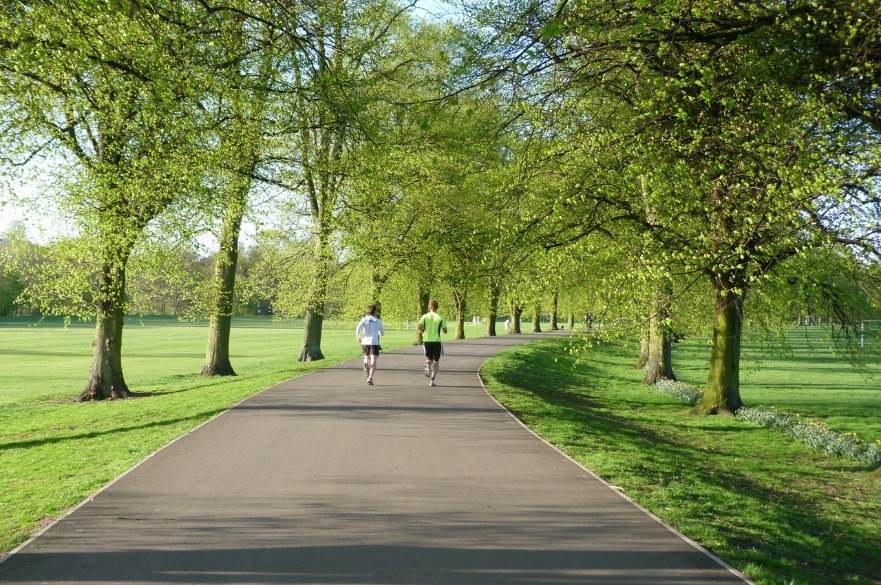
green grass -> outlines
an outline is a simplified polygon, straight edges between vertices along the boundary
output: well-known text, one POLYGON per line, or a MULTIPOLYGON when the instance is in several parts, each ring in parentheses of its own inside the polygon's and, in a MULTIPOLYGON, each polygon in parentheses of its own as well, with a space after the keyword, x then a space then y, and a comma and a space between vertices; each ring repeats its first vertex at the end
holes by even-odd
MULTIPOLYGON (((230 355, 238 377, 208 379, 200 376, 208 329, 204 323, 181 323, 171 319, 131 319, 126 323, 123 354, 126 380, 132 390, 150 395, 119 402, 75 403, 76 396, 85 385, 90 365, 93 324, 75 324, 65 329, 58 321, 43 321, 37 325, 21 320, 0 320, 0 474, 0 551, 7 551, 23 541, 43 523, 55 517, 157 449, 244 398, 280 381, 357 356, 361 352, 354 338, 354 323, 333 324, 323 332, 322 347, 327 360, 302 364, 295 361, 304 335, 299 323, 258 319, 235 319, 230 355)), ((414 340, 414 331, 390 330, 382 343, 386 349, 408 345, 414 340)), ((466 335, 477 336, 479 330, 467 324, 466 335)))
MULTIPOLYGON (((878 471, 811 451, 780 433, 744 424, 731 417, 704 417, 695 415, 675 399, 640 384, 642 372, 633 369, 634 347, 602 345, 578 360, 566 350, 570 340, 554 340, 511 349, 490 360, 481 371, 489 390, 527 425, 668 522, 762 584, 876 584, 881 574, 881 478, 878 471)), ((837 386, 843 373, 829 362, 809 360, 801 349, 789 359, 767 360, 745 378, 744 394, 748 402, 778 404, 777 397, 790 408, 823 418, 841 429, 871 433, 878 426, 862 408, 873 408, 877 417, 879 397, 867 387, 858 403, 847 405, 851 393, 837 386), (814 385, 789 388, 777 386, 791 379, 810 379, 814 385), (827 406, 836 414, 827 416, 827 406)), ((698 359, 704 350, 693 347, 693 356, 676 348, 678 370, 687 381, 702 382, 698 359)), ((849 387, 853 380, 840 383, 849 387)))
MULTIPOLYGON (((758 344, 756 336, 747 335, 744 341, 744 352, 741 376, 741 394, 746 405, 753 406, 773 406, 780 410, 822 420, 835 430, 857 433, 863 440, 870 441, 881 438, 881 368, 878 363, 854 368, 843 358, 833 353, 830 342, 824 338, 828 330, 818 327, 792 329, 786 336, 791 351, 779 356, 758 344)), ((679 380, 701 387, 705 383, 710 350, 706 339, 695 338, 676 345, 674 349, 674 370, 679 380)))

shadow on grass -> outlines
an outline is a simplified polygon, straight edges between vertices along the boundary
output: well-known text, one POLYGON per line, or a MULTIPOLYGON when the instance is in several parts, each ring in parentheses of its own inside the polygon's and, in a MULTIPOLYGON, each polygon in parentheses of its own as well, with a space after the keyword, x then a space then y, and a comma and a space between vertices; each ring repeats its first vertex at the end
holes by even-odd
POLYGON ((0 451, 16 449, 23 449, 40 446, 93 438, 144 429, 162 427, 209 418, 226 410, 226 408, 205 411, 186 417, 157 421, 140 425, 129 426, 72 435, 55 436, 7 443, 0 443, 0 451))
MULTIPOLYGON (((657 500, 666 478, 675 482, 676 488, 660 495, 664 508, 658 512, 668 517, 685 516, 690 528, 716 534, 723 541, 713 550, 740 568, 759 567, 760 575, 775 582, 848 583, 871 583, 881 571, 881 534, 866 523, 852 522, 829 509, 823 497, 835 497, 819 487, 821 493, 801 494, 798 487, 763 477, 768 472, 790 475, 796 483, 804 478, 810 485, 823 486, 823 471, 811 468, 811 462, 767 461, 767 453, 750 453, 750 434, 768 432, 736 424, 716 425, 718 419, 668 424, 669 404, 657 403, 658 398, 647 393, 641 405, 633 393, 639 392, 639 383, 633 380, 616 395, 620 382, 609 393, 610 378, 621 378, 606 370, 615 362, 614 347, 594 353, 603 359, 580 364, 566 352, 565 340, 534 345, 505 354, 503 368, 485 368, 486 374, 529 401, 518 408, 518 400, 509 400, 512 413, 549 431, 562 429, 565 439, 557 444, 572 454, 601 445, 606 456, 615 456, 616 472, 632 481, 638 498, 640 493, 657 500), (662 412, 656 419, 646 420, 647 413, 662 412), (643 420, 626 416, 628 408, 643 420), (740 512, 745 505, 751 512, 740 512)), ((618 367, 628 362, 619 354, 618 367)), ((623 476, 612 481, 627 483, 623 476)))

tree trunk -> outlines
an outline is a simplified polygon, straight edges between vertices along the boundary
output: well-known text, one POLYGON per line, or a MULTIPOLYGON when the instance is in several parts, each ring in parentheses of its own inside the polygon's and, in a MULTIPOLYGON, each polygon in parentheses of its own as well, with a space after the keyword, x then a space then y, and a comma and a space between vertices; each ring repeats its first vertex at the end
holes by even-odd
POLYGON ((661 379, 676 380, 672 365, 672 332, 669 324, 670 310, 670 283, 665 279, 663 283, 659 283, 656 287, 654 298, 655 309, 649 319, 648 334, 648 352, 645 366, 647 371, 643 382, 647 384, 653 384, 661 379))
MULTIPOLYGON (((648 325, 641 326, 640 351, 640 355, 635 367, 638 369, 643 368, 648 366, 651 352, 653 334, 652 329, 655 317, 654 313, 657 307, 654 307, 648 325)), ((650 199, 648 179, 645 175, 640 175, 641 190, 647 219, 652 225, 656 220, 656 211, 651 204, 650 199)), ((650 378, 647 373, 646 379, 650 378)))
POLYGON ((664 325, 662 317, 656 314, 650 319, 646 361, 644 366, 647 370, 643 383, 648 384, 653 384, 661 379, 676 380, 672 365, 672 336, 668 326, 664 325))
MULTIPOLYGON (((427 312, 427 306, 430 299, 430 292, 419 285, 417 293, 417 307, 416 316, 417 322, 421 317, 421 316, 427 312)), ((413 345, 417 345, 421 343, 422 336, 417 329, 416 338, 413 345)))
POLYGON ((125 292, 126 264, 132 246, 124 244, 122 249, 109 249, 105 250, 98 295, 96 329, 93 345, 94 349, 90 378, 85 388, 78 397, 79 401, 127 398, 132 395, 125 382, 121 360, 122 337, 125 311, 125 292))
MULTIPOLYGON (((237 167, 230 173, 227 184, 227 196, 220 236, 219 249, 215 259, 208 345, 202 374, 208 376, 236 376, 230 360, 230 350, 231 324, 235 306, 235 288, 240 229, 251 186, 251 179, 258 161, 262 136, 260 120, 263 116, 265 96, 260 93, 246 97, 242 94, 231 99, 232 129, 225 137, 222 150, 229 153, 230 161, 237 167)), ((236 55, 244 55, 244 45, 245 19, 241 14, 228 23, 233 26, 230 39, 236 55)), ((266 51, 262 56, 258 76, 260 84, 267 82, 273 72, 272 52, 266 51)), ((226 68, 231 87, 241 87, 240 62, 234 67, 226 68)))
POLYGON ((715 302, 715 318, 713 334, 713 344, 710 362, 710 370, 702 401, 699 405, 700 411, 706 414, 725 413, 734 413, 743 405, 739 392, 739 365, 741 345, 742 321, 742 312, 746 290, 742 278, 733 277, 713 277, 713 283, 715 302), (740 294, 731 289, 740 288, 740 294))
POLYGON ((640 351, 638 359, 634 365, 634 369, 641 369, 645 367, 648 361, 650 338, 650 328, 646 325, 640 326, 640 351))
POLYGON ((541 306, 535 306, 533 311, 532 326, 532 333, 542 333, 541 324, 541 306))
POLYGON ((575 315, 574 311, 570 311, 568 314, 568 326, 570 331, 574 331, 575 323, 575 315))
POLYGON ((225 211, 220 238, 220 247, 215 258, 214 273, 214 292, 210 317, 208 345, 202 375, 211 376, 232 376, 236 375, 230 361, 230 353, 229 349, 232 317, 234 309, 234 297, 240 226, 245 209, 250 180, 239 177, 235 182, 234 190, 225 211))
POLYGON ((316 244, 316 257, 317 269, 313 279, 304 319, 304 341, 297 361, 305 362, 325 359, 321 349, 321 340, 327 287, 328 283, 331 257, 328 249, 329 243, 329 231, 320 228, 316 244))
POLYGON ((371 304, 375 305, 376 309, 376 316, 381 318, 381 303, 380 298, 386 282, 387 278, 386 276, 382 276, 375 272, 371 272, 372 289, 371 296, 371 304))
POLYGON ((558 292, 555 290, 552 295, 551 302, 550 329, 553 331, 559 330, 558 321, 558 292))
POLYGON ((492 283, 490 293, 490 302, 489 313, 487 319, 487 336, 492 337, 497 335, 496 330, 496 324, 498 308, 498 304, 500 295, 500 287, 492 283))
POLYGON ((523 307, 516 304, 517 303, 512 303, 510 306, 511 322, 511 334, 521 334, 521 319, 523 307))
POLYGON ((467 293, 463 291, 458 291, 454 290, 453 294, 456 311, 456 331, 454 339, 459 340, 465 339, 464 325, 466 306, 466 297, 467 293))
POLYGON ((304 317, 304 343, 297 360, 303 362, 325 359, 321 350, 321 342, 323 318, 323 314, 308 308, 304 317))
POLYGON ((428 303, 430 299, 430 292, 426 289, 420 288, 418 292, 418 303, 417 318, 420 317, 428 311, 428 303))

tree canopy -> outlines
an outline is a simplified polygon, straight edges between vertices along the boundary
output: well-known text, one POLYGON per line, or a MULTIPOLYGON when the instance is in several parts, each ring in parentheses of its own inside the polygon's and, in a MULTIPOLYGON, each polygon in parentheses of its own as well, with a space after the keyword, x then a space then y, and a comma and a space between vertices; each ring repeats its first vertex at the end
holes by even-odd
POLYGON ((0 145, 5 176, 13 177, 45 168, 76 235, 34 244, 17 230, 3 238, 0 311, 19 310, 96 319, 95 358, 82 400, 130 396, 123 374, 122 321, 126 312, 168 312, 211 321, 204 375, 233 375, 228 349, 233 315, 248 311, 304 318, 305 330, 299 360, 322 359, 321 334, 325 318, 355 318, 367 303, 378 305, 386 319, 415 320, 431 295, 457 323, 481 313, 494 335, 496 318, 508 316, 519 333, 523 313, 540 329, 542 315, 571 328, 590 314, 605 334, 643 340, 647 382, 674 377, 673 344, 687 330, 711 335, 713 350, 701 411, 710 413, 739 410, 740 336, 749 323, 771 329, 804 314, 827 313, 841 348, 858 357, 853 328, 861 319, 878 317, 881 147, 879 43, 881 8, 877 0, 851 2, 569 1, 482 0, 460 4, 449 21, 421 18, 412 5, 391 0, 335 0, 318 4, 253 0, 134 3, 79 0, 65 3, 11 2, 0 11, 0 145))

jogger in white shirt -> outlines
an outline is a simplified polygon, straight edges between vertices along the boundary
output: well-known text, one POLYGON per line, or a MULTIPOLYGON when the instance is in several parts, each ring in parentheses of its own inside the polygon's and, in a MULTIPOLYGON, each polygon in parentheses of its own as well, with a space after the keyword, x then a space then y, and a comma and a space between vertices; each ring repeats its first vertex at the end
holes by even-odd
POLYGON ((364 363, 367 376, 367 384, 373 385, 373 378, 380 349, 380 336, 384 335, 384 328, 383 321, 376 317, 376 305, 369 305, 367 308, 367 315, 361 319, 357 326, 355 331, 357 340, 362 346, 364 354, 364 363))

